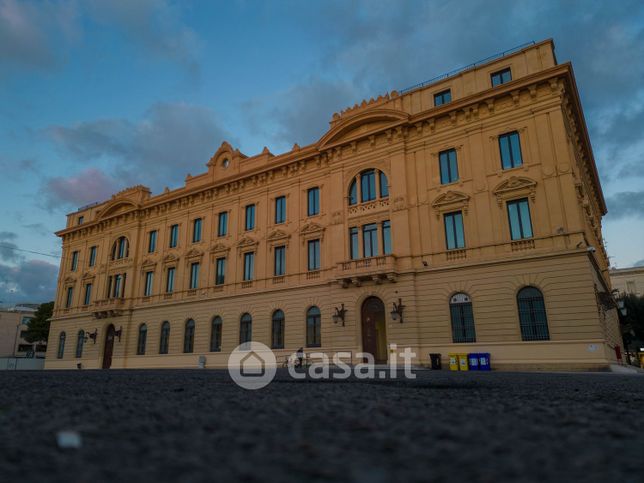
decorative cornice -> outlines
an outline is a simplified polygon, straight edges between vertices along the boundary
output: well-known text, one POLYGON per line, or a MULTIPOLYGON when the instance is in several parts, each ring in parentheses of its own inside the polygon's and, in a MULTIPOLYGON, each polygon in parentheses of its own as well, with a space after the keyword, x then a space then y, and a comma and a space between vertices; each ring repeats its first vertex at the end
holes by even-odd
POLYGON ((470 196, 462 192, 450 190, 436 197, 432 203, 432 206, 438 218, 443 212, 459 208, 463 210, 464 214, 467 214, 469 205, 470 196))

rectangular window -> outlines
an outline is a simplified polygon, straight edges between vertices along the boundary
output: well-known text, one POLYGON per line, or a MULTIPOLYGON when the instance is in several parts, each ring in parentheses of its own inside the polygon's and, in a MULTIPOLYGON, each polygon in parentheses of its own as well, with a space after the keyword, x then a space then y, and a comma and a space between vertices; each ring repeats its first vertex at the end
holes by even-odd
POLYGON ((91 301, 92 283, 86 283, 85 288, 84 305, 89 305, 91 301))
POLYGON ((66 302, 65 307, 67 308, 71 307, 73 300, 73 287, 68 287, 67 290, 66 298, 66 302))
POLYGON ((179 226, 178 224, 173 224, 170 229, 170 235, 169 246, 170 248, 174 248, 178 246, 178 242, 179 226))
POLYGON ((194 289, 198 288, 199 282, 199 272, 200 264, 197 262, 193 263, 191 263, 190 270, 190 280, 189 289, 194 289))
POLYGON ((174 291, 174 289, 175 267, 171 267, 167 269, 166 290, 167 293, 170 293, 174 291))
POLYGON ((319 201, 319 187, 315 187, 309 189, 307 193, 308 197, 307 210, 307 216, 313 216, 319 214, 320 210, 319 201))
POLYGON ((145 273, 144 294, 144 296, 151 296, 152 294, 153 282, 154 272, 153 271, 149 271, 145 273))
POLYGON ((247 205, 245 209, 245 230, 248 231, 253 230, 255 227, 255 206, 256 205, 252 204, 251 205, 247 205))
POLYGON ((274 276, 281 276, 285 274, 285 264, 286 246, 277 246, 274 250, 274 276))
POLYGON ((502 169, 508 169, 518 167, 523 165, 519 134, 516 131, 499 136, 499 145, 502 164, 502 169))
POLYGON ((373 223, 374 224, 363 225, 363 255, 365 258, 377 256, 378 254, 378 245, 377 228, 377 224, 373 223))
POLYGON ((225 272, 226 258, 222 257, 223 258, 218 258, 216 261, 216 273, 215 284, 218 285, 223 285, 225 282, 225 272))
POLYGON ((78 220, 78 225, 80 225, 84 223, 84 216, 79 216, 77 222, 78 220))
POLYGON ((254 252, 248 252, 244 254, 244 266, 243 281, 249 281, 253 280, 254 272, 254 252))
POLYGON ((376 199, 376 187, 375 170, 367 170, 369 171, 362 172, 360 176, 361 184, 361 202, 366 202, 371 201, 376 199))
POLYGON ((508 82, 512 80, 511 71, 509 67, 500 71, 495 72, 491 74, 491 78, 492 88, 497 86, 508 82))
POLYGON ((202 231, 202 218, 198 218, 193 221, 193 234, 192 239, 193 243, 196 243, 201 241, 202 231))
POLYGON ((434 95, 434 106, 438 106, 451 102, 451 91, 452 90, 448 89, 435 94, 434 95))
POLYGON ((115 298, 122 298, 124 294, 125 284, 125 274, 117 274, 114 278, 114 283, 112 297, 115 298))
POLYGON ((92 246, 90 249, 89 262, 89 266, 91 267, 95 266, 96 262, 97 247, 96 246, 92 246))
POLYGON ((508 214, 511 236, 511 240, 515 240, 529 238, 533 237, 529 207, 527 198, 506 203, 507 204, 508 214))
POLYGON ((157 230, 154 230, 149 232, 148 237, 148 253, 152 253, 156 251, 157 237, 157 230))
POLYGON ((227 235, 228 213, 229 212, 220 212, 218 216, 218 230, 217 234, 220 238, 227 235))
POLYGON ((388 255, 392 253, 391 240, 391 227, 390 222, 391 221, 387 220, 382 222, 382 234, 383 250, 383 254, 388 255))
POLYGON ((359 235, 357 227, 352 227, 349 229, 350 241, 350 259, 359 259, 359 235))
POLYGON ((457 156, 455 148, 440 152, 439 155, 440 172, 441 184, 447 184, 455 182, 459 179, 458 173, 457 156))
POLYGON ((379 174, 380 190, 380 194, 381 198, 387 198, 389 195, 389 188, 387 178, 384 172, 380 171, 379 174))
POLYGON ((78 266, 78 263, 79 251, 75 251, 72 253, 71 270, 72 271, 76 271, 78 266))
POLYGON ((314 240, 308 240, 308 270, 310 271, 319 270, 320 268, 320 239, 314 240))
POLYGON ((449 213, 444 215, 444 219, 446 240, 447 250, 464 248, 465 244, 464 239, 464 234, 462 214, 460 211, 458 212, 449 213))
POLYGON ((275 199, 275 224, 280 224, 286 221, 286 196, 280 196, 275 199))

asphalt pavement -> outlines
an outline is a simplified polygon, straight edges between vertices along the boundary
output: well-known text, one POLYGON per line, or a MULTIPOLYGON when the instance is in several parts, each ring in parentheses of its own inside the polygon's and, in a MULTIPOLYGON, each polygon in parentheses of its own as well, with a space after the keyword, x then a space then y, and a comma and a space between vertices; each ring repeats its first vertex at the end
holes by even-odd
POLYGON ((235 386, 225 371, 203 370, 105 371, 0 371, 0 482, 202 481, 287 482, 529 482, 644 482, 644 376, 603 373, 452 373, 445 371, 417 371, 415 380, 293 380, 284 369, 266 388, 252 392, 235 386))

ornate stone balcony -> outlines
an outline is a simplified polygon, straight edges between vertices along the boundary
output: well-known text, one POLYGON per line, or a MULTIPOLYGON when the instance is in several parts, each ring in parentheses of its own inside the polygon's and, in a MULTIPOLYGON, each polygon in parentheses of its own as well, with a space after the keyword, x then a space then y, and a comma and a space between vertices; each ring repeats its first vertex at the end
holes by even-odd
POLYGON ((351 285, 360 286, 363 282, 371 280, 378 284, 384 281, 396 282, 397 273, 396 270, 396 258, 393 254, 373 257, 344 261, 337 264, 335 271, 335 278, 345 289, 351 285))
POLYGON ((124 298, 112 298, 110 299, 104 299, 95 301, 92 305, 91 309, 94 317, 98 319, 120 316, 127 307, 127 300, 124 298))

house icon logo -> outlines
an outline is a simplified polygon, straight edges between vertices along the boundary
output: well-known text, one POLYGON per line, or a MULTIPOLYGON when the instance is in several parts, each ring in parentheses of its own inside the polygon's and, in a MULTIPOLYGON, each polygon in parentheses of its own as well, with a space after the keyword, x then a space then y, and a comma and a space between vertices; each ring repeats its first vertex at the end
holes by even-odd
POLYGON ((264 344, 257 342, 248 342, 240 345, 233 350, 228 360, 228 370, 233 381, 241 387, 251 390, 260 389, 269 384, 274 378, 276 371, 276 359, 272 351, 264 344))

